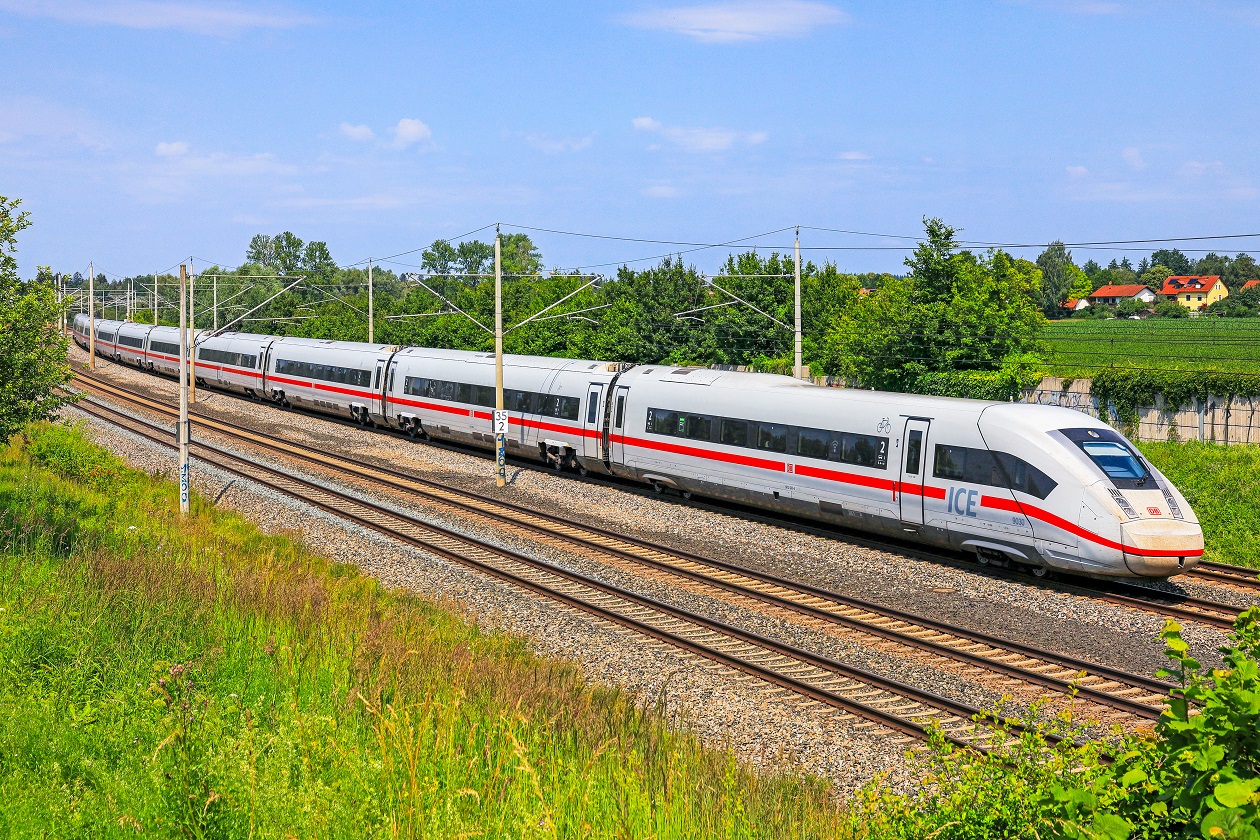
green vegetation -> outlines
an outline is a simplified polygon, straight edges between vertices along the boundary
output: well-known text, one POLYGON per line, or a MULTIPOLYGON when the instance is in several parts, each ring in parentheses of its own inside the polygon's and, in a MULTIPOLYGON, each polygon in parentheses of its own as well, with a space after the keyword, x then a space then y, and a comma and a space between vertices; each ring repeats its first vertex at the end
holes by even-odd
POLYGON ((1055 376, 1085 378, 1104 368, 1253 372, 1260 371, 1260 318, 1241 319, 1200 317, 1191 319, 1112 320, 1103 322, 1086 320, 1056 321, 1048 324, 1042 338, 1049 348, 1046 358, 1046 374, 1055 376))
POLYGON ((1260 840, 1260 638, 1260 608, 1250 609, 1237 619, 1229 647, 1222 649, 1224 666, 1205 675, 1172 621, 1161 632, 1170 666, 1159 673, 1178 684, 1153 733, 1118 738, 1109 748, 1110 765, 1099 744, 1074 745, 1071 738, 1080 732, 1068 716, 1037 721, 1032 733, 1011 733, 1010 741, 990 756, 951 749, 938 738, 923 761, 923 774, 913 793, 905 797, 869 788, 848 816, 869 840, 936 838, 940 840, 1130 840, 1213 840, 1260 840), (1054 745, 1054 736, 1067 738, 1054 745))
POLYGON ((261 535, 253 526, 198 499, 187 522, 177 517, 173 485, 133 471, 65 426, 35 425, 0 454, 0 837, 123 837, 682 837, 843 836, 840 814, 825 785, 797 777, 757 777, 725 755, 668 730, 658 712, 640 710, 619 693, 587 686, 571 666, 534 657, 517 638, 480 631, 453 614, 418 598, 385 589, 353 568, 322 561, 287 538, 261 535))
POLYGON ((47 271, 42 269, 36 281, 23 282, 18 278, 15 254, 17 234, 29 226, 29 214, 17 211, 20 201, 0 195, 0 441, 4 441, 28 422, 49 417, 67 401, 55 389, 69 380, 70 372, 66 357, 67 341, 57 333, 56 323, 62 310, 47 271))
POLYGON ((1226 446, 1208 443, 1189 442, 1185 443, 1146 443, 1138 445, 1144 455, 1182 491, 1203 525, 1206 545, 1205 560, 1260 568, 1260 448, 1249 446, 1226 446))

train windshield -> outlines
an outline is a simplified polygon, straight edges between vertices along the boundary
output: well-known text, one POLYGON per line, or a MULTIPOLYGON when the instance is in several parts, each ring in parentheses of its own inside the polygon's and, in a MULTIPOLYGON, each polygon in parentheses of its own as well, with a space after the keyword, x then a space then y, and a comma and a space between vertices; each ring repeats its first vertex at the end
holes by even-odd
POLYGON ((1125 447, 1118 443, 1110 441, 1081 442, 1081 447, 1090 458, 1112 479, 1143 479, 1146 475, 1146 469, 1138 459, 1125 447))
POLYGON ((1110 480, 1118 489, 1138 489, 1146 486, 1151 474, 1146 464, 1127 441, 1120 435, 1111 429, 1065 429, 1057 432, 1082 451, 1110 480))

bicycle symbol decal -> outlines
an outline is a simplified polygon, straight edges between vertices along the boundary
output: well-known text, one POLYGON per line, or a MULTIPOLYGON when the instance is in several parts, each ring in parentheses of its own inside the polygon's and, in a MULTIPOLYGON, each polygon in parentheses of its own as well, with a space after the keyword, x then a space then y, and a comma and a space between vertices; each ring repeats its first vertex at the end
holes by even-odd
POLYGON ((885 434, 891 432, 892 427, 889 418, 883 418, 877 427, 877 432, 885 434))

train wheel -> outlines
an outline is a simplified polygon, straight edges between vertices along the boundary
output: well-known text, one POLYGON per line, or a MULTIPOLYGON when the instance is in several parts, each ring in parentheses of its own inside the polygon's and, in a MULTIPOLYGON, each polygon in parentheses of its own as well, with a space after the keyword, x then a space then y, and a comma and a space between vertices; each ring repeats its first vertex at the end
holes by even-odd
POLYGON ((1050 575, 1050 570, 1044 566, 1035 566, 1030 569, 1031 573, 1035 578, 1044 579, 1050 575))

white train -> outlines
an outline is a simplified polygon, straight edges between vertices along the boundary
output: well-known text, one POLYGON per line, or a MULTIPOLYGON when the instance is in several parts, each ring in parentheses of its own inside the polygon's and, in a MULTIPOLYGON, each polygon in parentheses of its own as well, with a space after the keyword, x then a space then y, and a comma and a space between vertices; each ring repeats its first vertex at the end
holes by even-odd
MULTIPOLYGON (((1203 531, 1183 495, 1121 435, 1097 419, 1063 408, 817 387, 788 377, 693 368, 507 355, 504 366, 505 402, 510 422, 509 453, 568 469, 616 475, 663 490, 708 496, 973 553, 982 561, 1101 577, 1165 578, 1196 566, 1203 554, 1203 531)), ((288 406, 293 405, 434 438, 493 448, 494 364, 493 354, 231 333, 197 341, 197 381, 288 406)), ((177 329, 98 320, 98 353, 154 371, 177 372, 177 329)), ((74 322, 75 340, 86 346, 87 318, 79 315, 74 322)))

